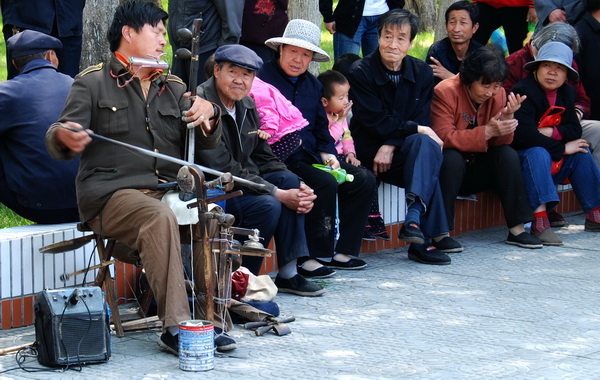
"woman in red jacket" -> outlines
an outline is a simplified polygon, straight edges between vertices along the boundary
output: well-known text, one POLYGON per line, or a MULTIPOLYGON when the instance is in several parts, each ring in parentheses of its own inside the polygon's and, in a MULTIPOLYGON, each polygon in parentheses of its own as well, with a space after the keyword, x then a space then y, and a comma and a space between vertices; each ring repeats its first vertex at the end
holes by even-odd
POLYGON ((473 52, 465 58, 458 75, 442 81, 434 90, 434 97, 431 107, 431 127, 444 142, 444 159, 440 174, 440 182, 450 229, 454 227, 455 200, 457 196, 477 193, 487 189, 494 189, 500 198, 509 231, 506 243, 526 248, 542 248, 542 243, 538 238, 525 232, 523 224, 532 220, 532 213, 528 203, 521 173, 521 165, 517 152, 510 146, 517 123, 513 115, 525 98, 511 94, 507 97, 502 85, 508 74, 508 66, 499 50, 494 45, 488 45, 473 52))

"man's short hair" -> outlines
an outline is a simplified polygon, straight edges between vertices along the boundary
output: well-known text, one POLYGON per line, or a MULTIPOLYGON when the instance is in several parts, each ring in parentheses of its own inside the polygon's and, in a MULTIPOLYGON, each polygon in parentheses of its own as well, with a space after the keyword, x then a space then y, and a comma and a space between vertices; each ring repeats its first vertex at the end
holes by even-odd
POLYGON ((399 27, 405 25, 409 25, 411 29, 410 39, 411 43, 415 38, 419 28, 419 20, 415 15, 408 11, 404 9, 394 9, 387 12, 380 17, 378 27, 378 36, 381 37, 382 30, 386 27, 394 25, 399 27))
POLYGON ((37 53, 24 56, 20 56, 15 58, 12 60, 17 70, 19 70, 23 67, 29 62, 36 59, 45 59, 46 52, 42 53, 37 53))
POLYGON ((317 78, 323 85, 323 97, 330 100, 333 95, 334 97, 334 84, 344 85, 348 82, 347 78, 341 73, 335 70, 327 70, 319 75, 317 78))
POLYGON ((119 48, 122 36, 122 26, 128 26, 139 32, 143 28, 145 24, 149 24, 154 27, 162 20, 166 27, 166 22, 168 15, 166 12, 153 2, 138 0, 128 0, 117 7, 112 23, 108 31, 107 36, 110 46, 111 52, 115 52, 119 48))
POLYGON ((466 0, 462 0, 453 3, 448 7, 445 13, 445 22, 447 26, 449 19, 449 15, 451 11, 465 10, 469 15, 473 24, 474 25, 478 23, 479 14, 479 10, 476 4, 466 0))
POLYGON ((461 82, 467 86, 475 82, 480 79, 482 84, 490 84, 498 82, 502 83, 507 79, 509 72, 509 66, 505 59, 502 51, 494 44, 489 44, 475 50, 465 58, 460 67, 459 73, 461 82))

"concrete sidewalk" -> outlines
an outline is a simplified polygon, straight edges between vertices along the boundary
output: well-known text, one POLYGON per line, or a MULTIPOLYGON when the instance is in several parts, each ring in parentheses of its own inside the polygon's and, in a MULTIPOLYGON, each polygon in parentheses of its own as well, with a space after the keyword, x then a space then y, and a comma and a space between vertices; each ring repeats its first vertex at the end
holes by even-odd
MULTIPOLYGON (((294 333, 283 337, 272 335, 257 337, 239 326, 231 332, 238 342, 238 349, 229 354, 217 354, 214 370, 196 373, 179 370, 177 357, 161 351, 157 345, 158 331, 127 333, 126 338, 112 338, 113 356, 106 364, 84 366, 82 371, 28 373, 19 369, 0 374, 0 379, 341 379, 491 379, 600 379, 600 310, 598 306, 600 287, 600 234, 583 232, 583 214, 567 217, 570 227, 557 230, 565 242, 565 246, 528 250, 505 244, 507 229, 497 228, 464 234, 457 238, 465 247, 465 252, 452 255, 453 265, 437 267, 415 263, 407 259, 406 248, 365 255, 369 267, 361 271, 339 271, 333 278, 322 280, 328 292, 319 298, 305 298, 282 294, 276 298, 283 315, 294 315, 297 320, 289 325, 294 333)), ((33 328, 0 331, 0 349, 36 340, 33 328)), ((14 354, 0 356, 0 372, 17 366, 14 354)), ((35 358, 28 358, 26 366, 40 367, 35 358)))

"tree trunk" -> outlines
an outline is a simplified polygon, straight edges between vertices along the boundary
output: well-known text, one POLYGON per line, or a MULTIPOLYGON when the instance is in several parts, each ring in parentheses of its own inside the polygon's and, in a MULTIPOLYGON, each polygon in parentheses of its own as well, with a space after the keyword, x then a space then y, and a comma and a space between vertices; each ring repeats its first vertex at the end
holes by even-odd
MULTIPOLYGON (((288 15, 290 20, 295 19, 300 19, 309 20, 321 28, 322 21, 322 17, 318 9, 318 0, 290 0, 288 7, 288 15)), ((309 71, 314 75, 318 75, 319 71, 319 64, 315 62, 312 62, 309 67, 309 71)))
POLYGON ((107 38, 107 31, 112 22, 115 10, 120 1, 117 0, 87 0, 83 14, 83 40, 80 67, 80 71, 99 62, 107 62, 110 58, 110 53, 109 44, 107 38))
POLYGON ((405 6, 404 8, 408 10, 417 15, 419 19, 420 29, 419 31, 429 31, 434 30, 435 26, 436 16, 436 0, 406 0, 405 6))
POLYGON ((439 5, 437 15, 437 20, 435 25, 434 34, 434 43, 446 37, 447 32, 446 29, 445 17, 445 13, 448 8, 455 0, 439 0, 439 5))

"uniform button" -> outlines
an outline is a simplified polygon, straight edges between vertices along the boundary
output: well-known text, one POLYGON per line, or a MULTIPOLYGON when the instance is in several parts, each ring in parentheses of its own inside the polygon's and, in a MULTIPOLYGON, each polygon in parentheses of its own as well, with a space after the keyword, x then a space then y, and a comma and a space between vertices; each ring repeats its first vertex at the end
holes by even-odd
POLYGON ((155 174, 158 176, 159 175, 159 171, 157 170, 155 170, 155 174))
POLYGON ((148 126, 146 127, 147 131, 150 131, 150 128, 148 126))
POLYGON ((117 110, 117 108, 113 106, 112 109, 113 112, 116 112, 117 110))
POLYGON ((159 150, 155 148, 154 151, 158 153, 159 151, 159 150))

